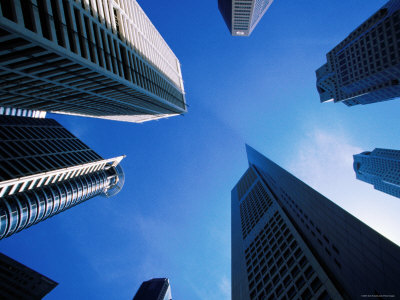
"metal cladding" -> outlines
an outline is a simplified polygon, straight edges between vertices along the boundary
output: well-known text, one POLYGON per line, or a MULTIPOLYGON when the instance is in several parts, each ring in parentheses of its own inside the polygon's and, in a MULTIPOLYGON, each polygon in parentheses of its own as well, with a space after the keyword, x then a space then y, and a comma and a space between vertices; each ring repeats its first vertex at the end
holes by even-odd
POLYGON ((94 197, 99 195, 109 197, 116 195, 122 188, 124 181, 124 173, 120 165, 123 156, 108 159, 104 159, 73 135, 57 122, 52 119, 0 115, 0 239, 7 237, 19 231, 94 197))
POLYGON ((131 122, 142 122, 182 114, 187 111, 180 62, 135 0, 108 0, 106 6, 103 0, 82 1, 64 0, 60 1, 30 0, 6 0, 0 2, 0 69, 1 75, 0 106, 36 111, 42 111, 131 122))

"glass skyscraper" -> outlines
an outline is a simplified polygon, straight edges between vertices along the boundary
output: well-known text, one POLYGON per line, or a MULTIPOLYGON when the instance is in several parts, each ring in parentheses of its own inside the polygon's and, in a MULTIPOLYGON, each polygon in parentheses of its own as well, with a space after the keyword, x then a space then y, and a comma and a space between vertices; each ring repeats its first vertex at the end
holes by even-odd
POLYGON ((170 284, 168 278, 154 278, 143 282, 137 292, 133 299, 134 300, 172 300, 170 284))
POLYGON ((356 174, 356 178, 365 182, 372 184, 374 188, 381 191, 396 197, 400 198, 400 150, 382 149, 377 148, 371 152, 367 151, 353 156, 354 160, 353 168, 356 174))
POLYGON ((58 283, 43 275, 37 272, 1 253, 0 254, 0 299, 6 300, 9 299, 41 299, 56 287, 58 283))
POLYGON ((368 104, 392 99, 400 96, 400 1, 392 0, 388 2, 327 54, 327 62, 316 71, 317 81, 317 87, 321 102, 342 102, 349 106, 360 104, 368 104))
POLYGON ((400 295, 400 248, 279 166, 247 145, 249 167, 232 191, 232 300, 263 299, 358 299, 363 296, 390 297, 400 295))
POLYGON ((123 156, 108 159, 104 159, 73 135, 57 122, 52 119, 0 115, 0 239, 7 237, 17 232, 96 196, 100 195, 110 197, 119 192, 124 182, 124 174, 120 165, 123 156))
POLYGON ((272 4, 273 0, 218 0, 218 7, 230 32, 234 36, 249 36, 268 9, 271 4, 272 4))
POLYGON ((180 62, 157 30, 135 0, 95 0, 85 1, 63 0, 5 0, 0 2, 0 84, 0 106, 20 109, 35 110, 132 122, 142 122, 182 114, 187 111, 180 62))

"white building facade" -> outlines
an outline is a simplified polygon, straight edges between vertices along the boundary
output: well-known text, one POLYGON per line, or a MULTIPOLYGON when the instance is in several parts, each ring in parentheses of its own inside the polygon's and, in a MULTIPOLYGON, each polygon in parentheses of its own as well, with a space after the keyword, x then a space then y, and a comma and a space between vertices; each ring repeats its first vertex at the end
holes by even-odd
POLYGON ((233 37, 234 36, 249 36, 259 22, 270 6, 274 0, 219 0, 218 3, 219 9, 233 37))
POLYGON ((179 61, 157 30, 135 0, 5 0, 0 3, 0 84, 0 106, 21 109, 52 112, 132 122, 142 122, 182 114, 187 111, 181 70, 179 61))

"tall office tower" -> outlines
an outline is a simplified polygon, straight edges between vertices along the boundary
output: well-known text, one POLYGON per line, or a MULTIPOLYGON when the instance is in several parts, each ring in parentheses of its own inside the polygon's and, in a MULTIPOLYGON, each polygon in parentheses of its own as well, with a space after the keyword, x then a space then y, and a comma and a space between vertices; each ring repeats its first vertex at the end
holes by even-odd
POLYGON ((317 81, 317 87, 321 102, 342 102, 348 106, 360 104, 368 104, 392 99, 400 96, 400 0, 391 0, 356 29, 332 50, 327 55, 327 62, 316 71, 317 81))
POLYGON ((0 106, 92 117, 131 122, 142 122, 182 114, 187 111, 180 62, 135 0, 2 0, 0 4, 0 106))
POLYGON ((8 116, 0 116, 0 239, 7 237, 21 230, 72 207, 98 195, 109 197, 115 195, 122 188, 124 181, 124 174, 119 164, 124 156, 108 159, 104 159, 79 140, 53 119, 48 119, 8 116))
POLYGON ((143 282, 137 292, 133 299, 134 300, 172 300, 171 291, 169 281, 167 278, 155 278, 150 280, 143 282))
POLYGON ((292 175, 247 145, 249 167, 232 191, 232 300, 265 299, 358 299, 364 295, 396 295, 400 295, 400 248, 292 175))
POLYGON ((272 4, 273 0, 218 0, 218 6, 219 10, 222 15, 227 26, 232 36, 249 36, 268 9, 271 4, 272 4))
POLYGON ((377 148, 371 152, 367 151, 353 156, 354 160, 353 168, 356 174, 356 178, 371 184, 374 185, 374 188, 381 191, 396 197, 400 198, 400 150, 381 149, 377 148))
POLYGON ((0 299, 41 299, 56 287, 58 283, 16 261, 5 255, 0 252, 0 299))

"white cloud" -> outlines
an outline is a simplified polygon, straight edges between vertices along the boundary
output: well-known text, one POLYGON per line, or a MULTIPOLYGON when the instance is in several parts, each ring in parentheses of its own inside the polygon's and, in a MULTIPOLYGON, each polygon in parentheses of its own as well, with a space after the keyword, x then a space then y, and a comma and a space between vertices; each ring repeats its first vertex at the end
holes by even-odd
POLYGON ((391 196, 374 189, 372 185, 363 182, 356 179, 353 167, 353 155, 368 150, 373 150, 373 147, 364 149, 356 145, 356 139, 353 140, 340 129, 339 132, 327 131, 317 129, 302 137, 298 142, 291 159, 287 165, 287 170, 343 208, 380 233, 394 242, 400 245, 400 221, 396 214, 400 209, 400 199, 391 196))
POLYGON ((192 290, 198 299, 221 300, 225 299, 227 300, 231 299, 231 288, 230 283, 227 277, 223 276, 218 283, 218 290, 211 286, 202 286, 197 283, 197 284, 194 283, 190 280, 188 280, 190 286, 192 290))
POLYGON ((227 299, 231 299, 231 286, 230 282, 226 276, 223 276, 220 281, 219 284, 219 288, 223 296, 227 299))
POLYGON ((351 144, 348 139, 344 134, 335 135, 319 130, 315 130, 300 141, 298 146, 298 150, 289 166, 289 170, 293 171, 298 177, 300 177, 310 185, 318 185, 325 189, 334 190, 338 187, 332 187, 331 183, 336 181, 343 176, 349 181, 353 181, 355 176, 352 170, 353 155, 362 152, 362 149, 351 144))

